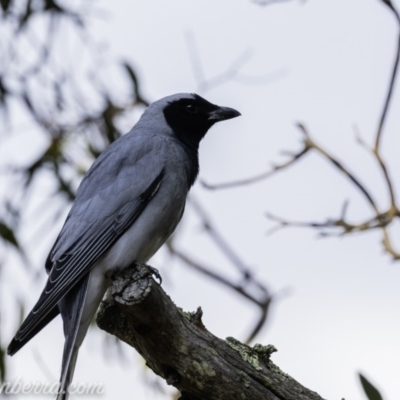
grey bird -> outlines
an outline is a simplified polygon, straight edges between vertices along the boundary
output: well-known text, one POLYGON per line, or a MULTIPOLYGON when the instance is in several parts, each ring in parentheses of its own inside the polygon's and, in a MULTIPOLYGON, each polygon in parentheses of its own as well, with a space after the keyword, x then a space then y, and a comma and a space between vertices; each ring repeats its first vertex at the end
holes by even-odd
POLYGON ((58 400, 68 400, 68 388, 72 380, 78 353, 92 319, 110 283, 110 275, 114 272, 138 263, 145 263, 151 258, 174 231, 182 217, 188 192, 195 181, 199 171, 198 153, 199 143, 211 127, 217 122, 237 117, 241 114, 232 108, 216 106, 196 94, 176 94, 161 99, 151 104, 131 131, 114 142, 98 157, 86 174, 78 189, 75 200, 59 235, 49 254, 45 266, 49 277, 40 298, 21 326, 8 348, 8 354, 13 355, 60 313, 63 321, 65 339, 58 400))

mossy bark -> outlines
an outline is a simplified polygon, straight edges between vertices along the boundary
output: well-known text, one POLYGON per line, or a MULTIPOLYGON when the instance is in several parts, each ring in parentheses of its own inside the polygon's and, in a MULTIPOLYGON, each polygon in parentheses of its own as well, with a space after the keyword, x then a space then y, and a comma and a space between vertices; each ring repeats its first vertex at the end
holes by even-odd
POLYGON ((147 365, 158 375, 165 379, 167 383, 176 387, 182 394, 181 399, 202 400, 323 400, 318 394, 302 386, 272 363, 270 356, 276 349, 272 346, 257 345, 252 348, 232 338, 221 340, 206 329, 201 320, 202 313, 200 308, 194 313, 186 313, 176 306, 160 286, 153 280, 145 266, 138 266, 126 270, 113 277, 113 284, 97 315, 97 323, 100 328, 117 337, 136 349, 146 361, 147 365))

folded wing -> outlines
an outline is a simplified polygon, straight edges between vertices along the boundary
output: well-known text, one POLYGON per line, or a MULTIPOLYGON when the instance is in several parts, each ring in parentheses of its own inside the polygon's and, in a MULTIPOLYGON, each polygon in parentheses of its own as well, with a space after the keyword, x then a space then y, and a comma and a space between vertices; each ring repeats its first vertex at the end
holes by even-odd
POLYGON ((90 270, 99 258, 107 252, 119 238, 135 221, 158 191, 164 175, 164 171, 160 149, 147 140, 147 146, 141 145, 139 136, 136 140, 139 151, 134 149, 135 141, 130 138, 129 147, 126 139, 118 141, 107 149, 96 161, 82 182, 75 201, 62 230, 47 259, 46 266, 49 276, 45 287, 37 303, 23 323, 9 347, 8 352, 11 356, 58 314, 54 311, 58 303, 90 270))

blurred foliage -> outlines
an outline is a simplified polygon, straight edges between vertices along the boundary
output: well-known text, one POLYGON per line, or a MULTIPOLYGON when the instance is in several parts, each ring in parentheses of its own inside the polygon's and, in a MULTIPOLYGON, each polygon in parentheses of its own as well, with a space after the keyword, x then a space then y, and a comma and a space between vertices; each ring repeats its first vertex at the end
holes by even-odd
MULTIPOLYGON (((92 160, 97 157, 104 148, 121 135, 117 121, 125 112, 148 104, 141 93, 139 81, 134 68, 126 61, 118 61, 102 57, 102 46, 91 39, 87 24, 92 15, 92 2, 84 0, 74 2, 46 0, 0 0, 0 117, 6 130, 0 134, 2 140, 6 134, 8 139, 17 132, 16 126, 23 115, 38 132, 45 137, 47 144, 34 160, 27 160, 20 165, 16 163, 1 170, 2 178, 12 182, 12 187, 0 201, 0 251, 0 268, 4 263, 6 246, 24 257, 24 252, 19 240, 21 218, 23 214, 26 195, 36 184, 36 177, 45 171, 55 182, 55 194, 60 195, 69 201, 73 201, 76 184, 92 160), (114 88, 109 88, 107 80, 102 77, 103 71, 111 68, 125 78, 130 92, 124 100, 118 100, 114 88), (66 61, 65 34, 75 38, 76 48, 82 55, 66 61)), ((6 377, 5 344, 1 339, 2 324, 0 326, 0 382, 6 377)), ((15 298, 15 307, 23 314, 24 306, 15 298)), ((25 257, 24 264, 30 264, 25 257)), ((0 306, 0 320, 3 311, 0 306)))
POLYGON ((0 221, 0 236, 4 241, 9 243, 15 247, 15 248, 20 249, 20 247, 14 233, 12 229, 4 223, 0 221))
POLYGON ((361 373, 359 373, 359 378, 364 391, 368 399, 369 400, 383 400, 383 399, 380 393, 361 373))

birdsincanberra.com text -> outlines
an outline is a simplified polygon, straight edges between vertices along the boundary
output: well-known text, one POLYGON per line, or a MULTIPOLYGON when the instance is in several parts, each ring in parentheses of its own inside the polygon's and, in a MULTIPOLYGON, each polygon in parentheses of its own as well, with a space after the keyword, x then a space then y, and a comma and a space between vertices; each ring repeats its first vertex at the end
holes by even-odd
MULTIPOLYGON (((60 382, 47 382, 43 381, 23 382, 19 376, 15 381, 6 381, 0 384, 0 394, 13 395, 40 395, 55 395, 59 394, 60 388, 60 382)), ((70 394, 79 395, 102 395, 105 391, 103 383, 97 382, 74 382, 70 385, 69 390, 70 394)))

